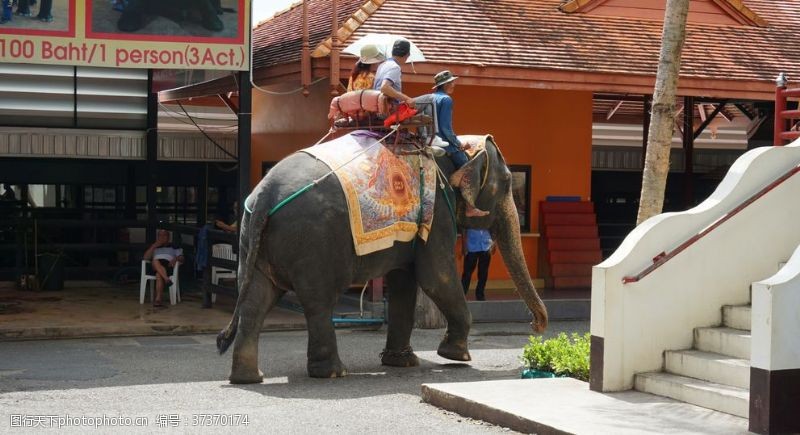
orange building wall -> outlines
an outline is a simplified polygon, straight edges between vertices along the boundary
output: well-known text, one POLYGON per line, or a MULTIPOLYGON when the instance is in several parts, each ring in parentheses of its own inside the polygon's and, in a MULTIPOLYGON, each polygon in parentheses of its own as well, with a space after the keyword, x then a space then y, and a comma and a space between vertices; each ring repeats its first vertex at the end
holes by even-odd
MULTIPOLYGON (((327 117, 330 100, 327 80, 310 87, 310 96, 305 97, 299 92, 287 95, 269 95, 254 88, 252 96, 253 109, 251 135, 251 185, 255 186, 261 178, 261 167, 263 161, 277 161, 300 149, 313 145, 327 133, 329 127, 327 117)), ((269 88, 270 91, 280 92, 295 89, 300 85, 294 85, 283 88, 269 88)))
MULTIPOLYGON (((591 166, 592 96, 591 92, 574 92, 527 89, 457 86, 454 96, 454 129, 457 134, 492 134, 509 164, 531 166, 530 228, 532 233, 538 233, 538 203, 549 195, 569 195, 588 199, 590 195, 591 166)), ((297 94, 290 97, 264 95, 255 90, 253 96, 252 177, 253 185, 260 179, 262 161, 276 161, 301 148, 312 145, 327 132, 327 110, 330 99, 327 93, 327 85, 323 84, 314 90, 311 97, 305 98, 297 94)), ((523 235, 523 248, 531 275, 537 277, 539 238, 534 235, 523 235)), ((490 270, 490 279, 509 279, 508 273, 498 254, 493 260, 490 270)), ((409 82, 404 89, 408 95, 419 95, 430 92, 430 87, 409 82)))

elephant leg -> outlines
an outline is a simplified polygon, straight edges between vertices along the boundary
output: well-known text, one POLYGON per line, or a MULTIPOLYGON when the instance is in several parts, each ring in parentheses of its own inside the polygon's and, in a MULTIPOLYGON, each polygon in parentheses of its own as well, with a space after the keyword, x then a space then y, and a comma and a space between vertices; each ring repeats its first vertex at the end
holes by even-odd
POLYGON ((283 292, 275 288, 274 285, 260 269, 253 270, 253 279, 249 288, 243 290, 237 303, 241 306, 237 334, 234 342, 231 373, 229 377, 230 382, 235 384, 254 383, 260 383, 263 379, 263 374, 258 367, 258 348, 259 336, 265 316, 270 309, 276 304, 283 292))
POLYGON ((410 338, 414 323, 414 313, 417 296, 417 283, 412 271, 394 270, 387 274, 386 278, 389 288, 388 321, 388 327, 386 347, 381 355, 381 361, 383 365, 399 367, 413 367, 419 365, 419 361, 410 345, 410 338))
POLYGON ((417 278, 423 290, 442 312, 447 321, 447 327, 445 335, 437 351, 438 355, 448 359, 459 361, 470 361, 471 357, 468 350, 467 340, 469 333, 471 321, 471 315, 468 309, 455 263, 452 258, 444 258, 445 256, 435 256, 431 258, 418 258, 415 264, 417 269, 417 278))
POLYGON ((334 326, 332 321, 333 305, 323 308, 307 308, 308 304, 303 304, 308 330, 307 370, 310 377, 321 378, 333 378, 347 376, 347 370, 339 358, 334 326))

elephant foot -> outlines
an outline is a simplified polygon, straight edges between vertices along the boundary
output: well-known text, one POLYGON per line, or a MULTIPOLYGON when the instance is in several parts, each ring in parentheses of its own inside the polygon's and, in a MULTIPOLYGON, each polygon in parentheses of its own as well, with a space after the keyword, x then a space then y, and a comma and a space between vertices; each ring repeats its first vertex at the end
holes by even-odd
POLYGON ((419 358, 414 354, 413 349, 409 346, 408 346, 399 351, 384 349, 381 355, 381 361, 382 365, 397 367, 414 367, 419 366, 419 358))
POLYGON ((254 371, 250 370, 239 370, 233 369, 229 377, 230 384, 245 384, 262 383, 263 381, 264 375, 258 368, 254 371))
POLYGON ((444 358, 457 361, 470 361, 471 359, 465 340, 460 342, 450 342, 446 336, 441 343, 437 351, 438 355, 444 358))
POLYGON ((335 361, 328 360, 322 361, 308 362, 307 370, 310 377, 317 378, 333 378, 344 377, 347 375, 347 371, 343 364, 336 357, 335 361))

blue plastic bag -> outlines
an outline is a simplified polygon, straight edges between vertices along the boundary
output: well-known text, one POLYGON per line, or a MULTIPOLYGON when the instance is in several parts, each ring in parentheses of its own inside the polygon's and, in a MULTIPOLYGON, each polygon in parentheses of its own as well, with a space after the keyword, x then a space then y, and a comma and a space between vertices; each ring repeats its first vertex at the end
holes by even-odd
POLYGON ((524 369, 521 375, 522 380, 523 379, 549 378, 554 378, 557 376, 552 372, 533 369, 524 369))

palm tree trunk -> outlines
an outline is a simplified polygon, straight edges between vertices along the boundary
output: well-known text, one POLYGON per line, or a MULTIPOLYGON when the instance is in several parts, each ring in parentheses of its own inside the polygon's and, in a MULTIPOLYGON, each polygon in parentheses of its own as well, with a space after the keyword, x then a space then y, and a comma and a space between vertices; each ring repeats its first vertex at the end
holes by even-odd
MULTIPOLYGON (((685 39, 686 22, 690 0, 667 0, 660 55, 653 100, 652 112, 648 140, 637 221, 637 225, 652 216, 662 212, 666 180, 669 169, 669 158, 675 114, 675 101, 681 61, 681 54, 685 39)), ((687 115, 691 116, 693 107, 686 107, 687 115)))

